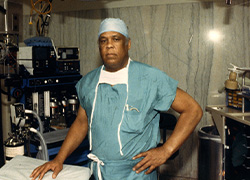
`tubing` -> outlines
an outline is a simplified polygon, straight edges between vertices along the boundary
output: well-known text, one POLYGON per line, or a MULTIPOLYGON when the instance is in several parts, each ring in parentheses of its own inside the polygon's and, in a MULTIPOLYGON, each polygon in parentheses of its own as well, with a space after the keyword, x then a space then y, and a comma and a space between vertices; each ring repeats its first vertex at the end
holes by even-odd
POLYGON ((49 161, 49 158, 47 146, 45 140, 40 132, 33 128, 30 128, 30 131, 37 134, 39 136, 41 145, 42 146, 42 150, 43 154, 42 152, 44 159, 42 160, 49 161))
POLYGON ((38 114, 31 110, 26 110, 25 108, 25 113, 29 114, 33 114, 36 118, 38 120, 39 126, 39 130, 42 135, 43 133, 43 127, 42 122, 39 116, 38 115, 38 114))
POLYGON ((31 0, 31 7, 32 5, 31 13, 34 9, 38 14, 40 14, 44 15, 50 13, 52 9, 52 3, 48 0, 39 0, 34 3, 33 0, 31 0), (43 1, 47 2, 50 7, 50 9, 45 12, 42 12, 42 11, 45 7, 44 8, 45 4, 40 11, 35 8, 35 4, 36 5, 41 2, 43 1))

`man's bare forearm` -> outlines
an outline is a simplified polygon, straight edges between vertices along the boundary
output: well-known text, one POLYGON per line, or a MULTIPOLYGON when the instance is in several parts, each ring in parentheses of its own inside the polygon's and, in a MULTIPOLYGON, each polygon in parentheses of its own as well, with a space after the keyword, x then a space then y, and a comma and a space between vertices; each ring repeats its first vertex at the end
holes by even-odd
POLYGON ((185 112, 181 114, 179 118, 175 128, 173 132, 164 145, 163 145, 166 150, 166 151, 170 156, 176 151, 180 148, 180 147, 190 135, 193 131, 199 122, 202 116, 202 112, 198 107, 197 109, 193 109, 192 111, 185 113, 185 112))
POLYGON ((180 147, 193 131, 201 119, 203 114, 202 110, 200 106, 192 97, 182 90, 178 88, 176 97, 172 105, 172 108, 176 111, 180 113, 180 115, 175 128, 173 132, 164 145, 163 145, 166 150, 168 153, 172 154, 180 148, 180 147))
POLYGON ((44 164, 34 169, 30 176, 33 180, 34 180, 38 177, 41 180, 48 171, 51 170, 53 171, 53 176, 52 174, 53 179, 55 178, 62 169, 63 167, 63 163, 70 154, 78 147, 85 137, 87 133, 88 129, 88 123, 87 116, 85 110, 81 107, 79 107, 78 114, 74 122, 70 128, 68 133, 58 154, 52 161, 47 162, 44 164))
POLYGON ((79 146, 86 136, 88 129, 88 124, 87 117, 85 111, 81 111, 83 110, 79 108, 78 115, 74 122, 71 126, 65 139, 62 145, 58 154, 54 159, 60 162, 63 163, 70 154, 79 146))

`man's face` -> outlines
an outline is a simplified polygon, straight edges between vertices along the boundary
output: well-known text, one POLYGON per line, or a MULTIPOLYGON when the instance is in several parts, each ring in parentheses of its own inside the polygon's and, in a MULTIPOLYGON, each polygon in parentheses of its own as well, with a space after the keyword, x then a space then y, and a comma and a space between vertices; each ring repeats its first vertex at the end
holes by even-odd
POLYGON ((130 48, 131 44, 130 39, 127 43, 126 37, 121 34, 117 32, 109 31, 110 32, 105 32, 100 35, 99 40, 99 48, 100 54, 104 64, 106 72, 107 71, 114 72, 119 70, 123 68, 127 65, 128 61, 128 51, 130 48))

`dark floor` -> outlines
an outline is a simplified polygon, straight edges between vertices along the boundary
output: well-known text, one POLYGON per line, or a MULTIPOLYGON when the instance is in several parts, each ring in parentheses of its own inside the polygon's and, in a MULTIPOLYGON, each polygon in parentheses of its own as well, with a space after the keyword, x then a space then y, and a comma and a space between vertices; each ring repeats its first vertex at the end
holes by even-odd
POLYGON ((195 178, 179 177, 172 177, 168 176, 160 175, 159 180, 199 180, 195 178))

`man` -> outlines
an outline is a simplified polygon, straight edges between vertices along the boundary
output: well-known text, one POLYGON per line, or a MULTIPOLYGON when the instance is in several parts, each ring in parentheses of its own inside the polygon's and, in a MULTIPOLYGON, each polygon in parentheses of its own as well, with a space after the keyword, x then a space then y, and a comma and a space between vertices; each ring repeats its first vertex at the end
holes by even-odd
POLYGON ((64 142, 58 154, 55 159, 37 168, 32 172, 31 177, 42 179, 45 173, 50 170, 54 171, 53 178, 62 170, 63 163, 68 156, 73 152, 86 136, 88 131, 91 153, 87 156, 92 160, 91 167, 95 179, 114 180, 153 180, 157 179, 156 173, 155 169, 167 161, 170 156, 179 149, 179 148, 192 132, 202 117, 202 110, 196 101, 181 89, 177 88, 177 82, 158 69, 152 67, 132 60, 129 57, 128 52, 131 46, 126 25, 122 20, 110 18, 105 20, 100 24, 99 35, 99 51, 104 65, 89 73, 78 82, 76 87, 80 103, 78 114, 76 119, 72 125, 64 142), (156 147, 160 140, 159 127, 159 111, 167 111, 170 107, 181 114, 172 134, 163 146, 156 147))

